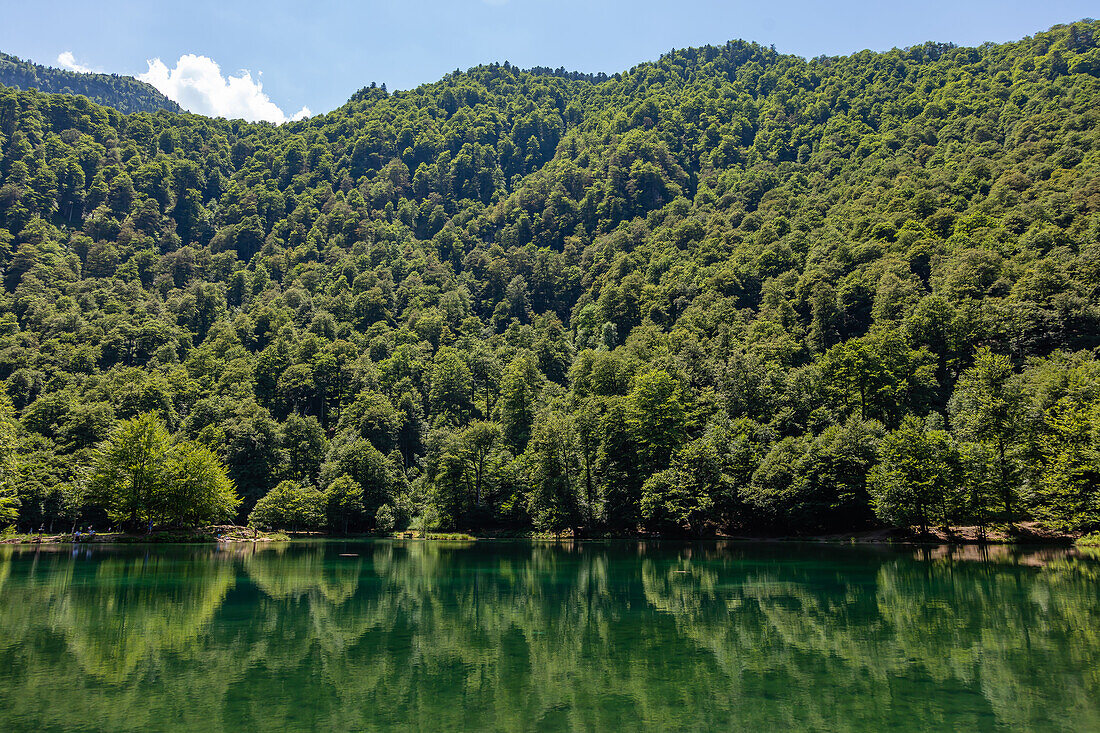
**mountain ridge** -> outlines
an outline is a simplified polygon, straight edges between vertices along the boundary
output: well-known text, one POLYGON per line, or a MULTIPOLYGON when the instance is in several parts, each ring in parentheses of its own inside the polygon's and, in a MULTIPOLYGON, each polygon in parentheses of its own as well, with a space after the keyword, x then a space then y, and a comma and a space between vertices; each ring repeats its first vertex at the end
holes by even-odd
POLYGON ((165 111, 181 113, 181 107, 150 85, 130 76, 103 73, 75 72, 42 65, 0 52, 0 84, 25 90, 33 88, 46 93, 60 93, 86 96, 95 103, 115 108, 124 113, 165 111))

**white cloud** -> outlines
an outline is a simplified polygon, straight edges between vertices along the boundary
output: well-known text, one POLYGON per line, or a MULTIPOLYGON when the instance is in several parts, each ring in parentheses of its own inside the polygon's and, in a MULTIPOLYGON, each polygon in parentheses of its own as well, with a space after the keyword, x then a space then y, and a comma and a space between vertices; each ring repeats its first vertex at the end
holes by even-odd
POLYGON ((56 62, 63 68, 72 71, 80 73, 92 73, 93 69, 78 63, 75 58, 74 54, 70 51, 64 51, 58 55, 56 62))
POLYGON ((312 116, 307 106, 288 117, 263 91, 262 84, 258 76, 254 81, 249 70, 241 70, 238 76, 223 76, 218 64, 210 57, 187 54, 180 57, 172 70, 159 57, 148 61, 148 70, 137 78, 147 82, 191 112, 228 118, 242 118, 249 121, 265 120, 279 124, 312 116))

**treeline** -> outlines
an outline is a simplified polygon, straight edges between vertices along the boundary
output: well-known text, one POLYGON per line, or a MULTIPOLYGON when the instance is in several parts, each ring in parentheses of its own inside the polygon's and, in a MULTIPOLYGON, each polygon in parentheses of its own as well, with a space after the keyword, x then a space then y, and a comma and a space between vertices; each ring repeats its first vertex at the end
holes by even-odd
POLYGON ((808 61, 742 42, 678 51, 605 81, 484 66, 408 92, 368 87, 338 111, 278 127, 186 115, 123 115, 76 98, 0 89, 0 377, 11 400, 7 503, 25 526, 100 514, 88 488, 105 443, 125 421, 155 413, 173 439, 217 454, 240 496, 239 519, 351 531, 420 527, 603 532, 819 532, 888 524, 1001 523, 1035 518, 1060 529, 1087 530, 1100 524, 1100 132, 1100 22, 1060 26, 1017 43, 964 48, 942 44, 808 61))
POLYGON ((36 89, 41 92, 85 96, 97 104, 112 107, 124 113, 148 112, 153 114, 159 110, 178 113, 182 111, 179 105, 148 84, 132 77, 113 74, 87 73, 68 71, 36 64, 8 54, 0 53, 0 85, 24 89, 36 89))

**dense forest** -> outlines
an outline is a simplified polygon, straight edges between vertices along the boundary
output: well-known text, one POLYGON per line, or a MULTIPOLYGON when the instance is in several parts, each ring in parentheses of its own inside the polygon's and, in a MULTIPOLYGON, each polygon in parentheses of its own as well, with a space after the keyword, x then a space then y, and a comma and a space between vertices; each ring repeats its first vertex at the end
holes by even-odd
POLYGON ((47 93, 83 95, 98 104, 112 107, 126 113, 167 111, 182 112, 178 104, 168 98, 151 85, 128 76, 68 71, 36 64, 8 54, 0 53, 0 85, 26 89, 35 89, 47 93))
POLYGON ((8 398, 0 409, 4 514, 24 527, 92 521, 137 525, 205 520, 230 514, 258 525, 354 532, 412 527, 598 533, 816 533, 874 526, 989 525, 1034 520, 1064 531, 1100 524, 1100 24, 1090 19, 1018 41, 969 49, 941 44, 807 60, 746 42, 679 50, 610 78, 493 63, 402 93, 371 85, 334 112, 279 127, 165 112, 124 115, 81 98, 0 87, 0 374, 8 398))

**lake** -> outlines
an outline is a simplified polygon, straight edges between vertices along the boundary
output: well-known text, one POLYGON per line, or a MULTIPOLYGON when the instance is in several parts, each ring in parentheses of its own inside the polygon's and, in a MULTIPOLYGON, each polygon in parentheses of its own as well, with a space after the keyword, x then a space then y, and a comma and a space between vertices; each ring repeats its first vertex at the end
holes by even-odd
POLYGON ((1050 549, 909 548, 810 544, 602 542, 563 544, 514 542, 333 541, 274 545, 0 547, 0 730, 8 731, 561 730, 799 730, 854 731, 1100 730, 1100 562, 1082 551, 1050 549))

